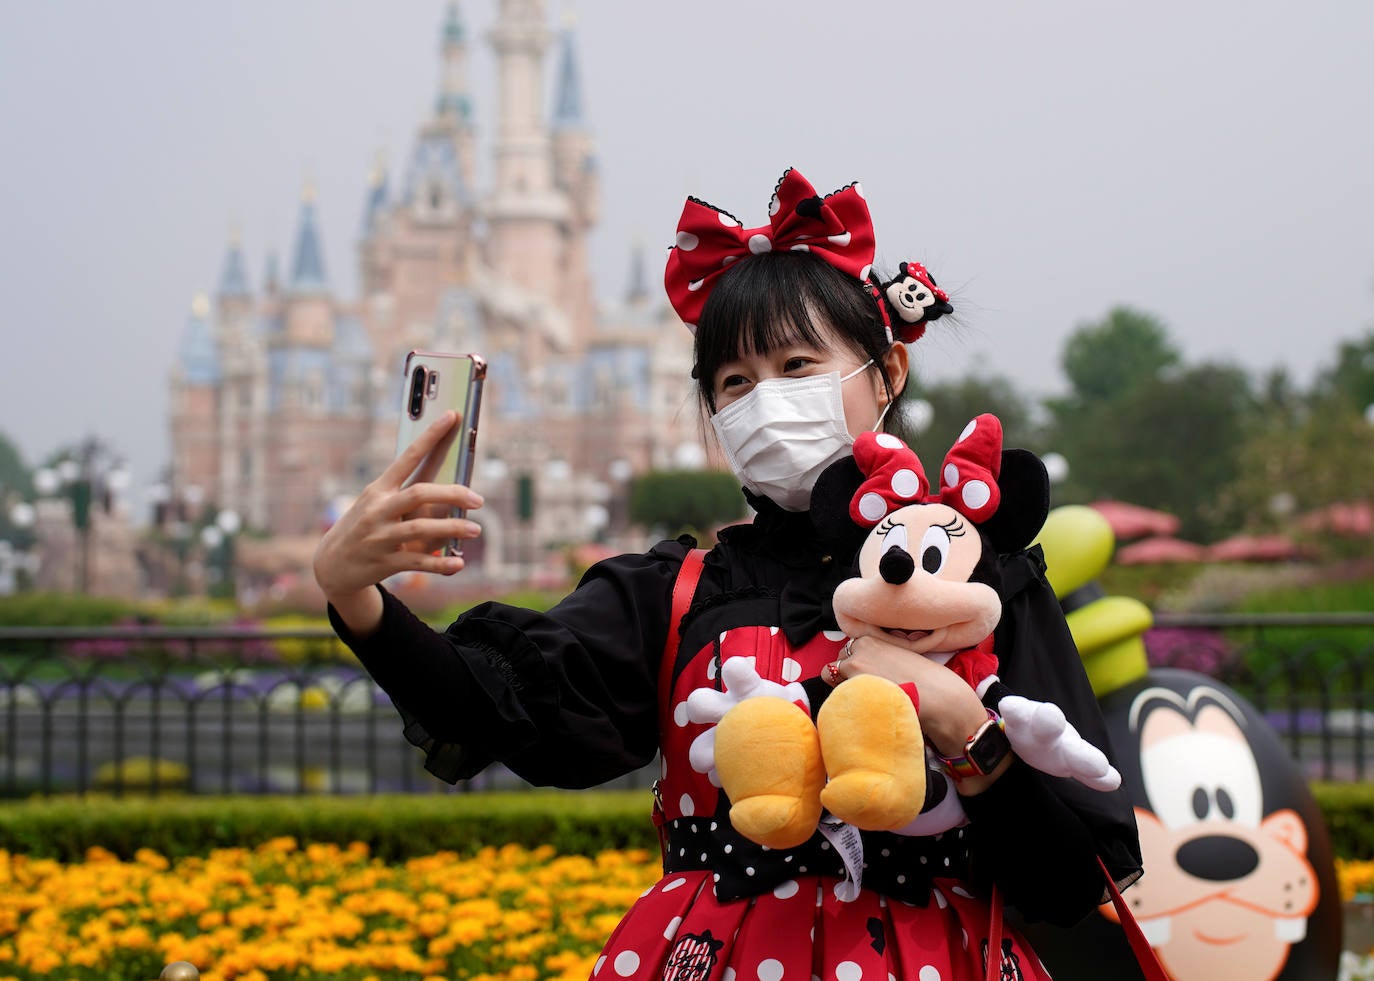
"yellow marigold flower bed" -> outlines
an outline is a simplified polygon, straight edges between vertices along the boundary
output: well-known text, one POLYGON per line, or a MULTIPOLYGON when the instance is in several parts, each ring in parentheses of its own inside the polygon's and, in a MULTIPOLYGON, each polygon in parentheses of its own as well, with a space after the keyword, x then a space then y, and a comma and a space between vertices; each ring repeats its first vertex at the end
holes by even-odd
MULTIPOLYGON (((604 852, 594 857, 556 855, 552 848, 490 847, 469 858, 443 852, 391 866, 371 857, 365 846, 306 845, 284 837, 253 848, 224 849, 174 862, 145 849, 128 862, 94 848, 80 864, 68 864, 0 851, 0 981, 154 979, 169 961, 187 960, 201 969, 203 981, 264 981, 324 979, 352 981, 585 981, 604 941, 623 913, 658 877, 658 858, 644 851, 604 852)), ((1342 899, 1374 893, 1374 861, 1336 860, 1342 899)))
POLYGON ((594 857, 556 855, 552 848, 490 847, 469 858, 444 852, 392 866, 372 858, 365 846, 306 845, 285 837, 252 849, 226 849, 174 862, 145 849, 128 862, 94 848, 79 865, 0 852, 0 980, 49 978, 71 981, 156 978, 166 963, 185 959, 200 968, 203 981, 302 979, 448 981, 585 981, 611 926, 659 876, 658 857, 643 851, 606 852, 594 857))
POLYGON ((1359 895, 1366 897, 1374 897, 1374 861, 1362 861, 1344 860, 1336 858, 1336 868, 1342 899, 1347 902, 1359 895))

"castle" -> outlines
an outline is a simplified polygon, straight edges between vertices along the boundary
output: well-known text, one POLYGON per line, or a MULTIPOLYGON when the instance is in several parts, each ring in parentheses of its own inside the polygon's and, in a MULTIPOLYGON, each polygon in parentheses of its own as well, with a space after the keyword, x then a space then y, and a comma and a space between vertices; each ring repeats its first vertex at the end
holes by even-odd
POLYGON ((360 296, 343 301, 328 286, 313 193, 304 194, 288 274, 279 281, 272 260, 259 290, 251 289, 240 244, 230 241, 215 296, 194 301, 170 380, 171 484, 175 492, 238 514, 245 527, 279 536, 316 536, 341 506, 394 457, 404 354, 413 349, 481 352, 490 363, 474 483, 488 501, 479 516, 485 532, 473 562, 490 577, 513 576, 562 544, 600 540, 619 545, 628 530, 626 496, 632 474, 700 464, 698 424, 690 387, 690 339, 657 290, 648 288, 642 255, 634 255, 624 301, 609 310, 597 305, 589 269, 588 236, 597 221, 599 186, 594 143, 584 116, 572 30, 551 31, 542 0, 500 0, 497 20, 488 37, 499 70, 489 189, 478 189, 474 177, 474 104, 467 82, 468 39, 456 2, 449 5, 440 35, 440 79, 432 115, 419 129, 399 182, 378 165, 366 185, 358 253, 360 296), (546 59, 557 48, 552 107, 544 106, 546 59))

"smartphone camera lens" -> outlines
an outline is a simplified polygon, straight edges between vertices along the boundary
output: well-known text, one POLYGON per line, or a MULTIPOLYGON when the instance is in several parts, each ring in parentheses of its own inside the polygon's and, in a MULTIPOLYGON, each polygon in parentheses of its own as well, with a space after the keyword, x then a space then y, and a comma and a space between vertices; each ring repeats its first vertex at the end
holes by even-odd
POLYGON ((417 366, 412 374, 407 410, 410 418, 414 420, 419 419, 422 413, 423 403, 426 393, 426 383, 428 372, 424 366, 417 366))

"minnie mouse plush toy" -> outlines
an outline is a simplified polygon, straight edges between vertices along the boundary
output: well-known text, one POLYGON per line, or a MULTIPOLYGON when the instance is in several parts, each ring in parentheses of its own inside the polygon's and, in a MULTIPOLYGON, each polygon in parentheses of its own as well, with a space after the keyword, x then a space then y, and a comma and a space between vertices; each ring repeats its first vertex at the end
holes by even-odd
MULTIPOLYGON (((1044 524, 1047 484, 1037 492, 1003 495, 1003 487, 1032 492, 1045 482, 1043 465, 1033 454, 1018 450, 1002 453, 1002 426, 996 416, 983 414, 971 422, 942 463, 940 489, 931 493, 918 456, 892 434, 865 433, 855 443, 854 457, 834 466, 858 466, 864 480, 848 502, 847 519, 870 531, 858 553, 856 575, 838 586, 832 599, 837 625, 852 639, 872 635, 949 667, 975 689, 988 707, 989 721, 960 758, 941 757, 925 746, 915 687, 864 674, 841 682, 834 664, 830 680, 838 683, 817 708, 814 726, 809 709, 794 693, 774 692, 759 684, 746 658, 725 662, 725 692, 702 688, 688 699, 688 715, 695 721, 719 721, 694 748, 694 764, 712 763, 731 802, 731 823, 744 835, 769 847, 790 848, 810 838, 826 809, 835 819, 865 830, 933 835, 965 822, 957 794, 949 792, 958 780, 990 770, 1009 749, 1027 763, 1054 776, 1070 776, 1100 791, 1119 786, 1119 775, 1104 754, 1081 737, 1057 706, 1012 694, 995 675, 999 661, 991 646, 994 629, 1002 615, 998 555, 1024 548, 1044 524), (768 764, 771 754, 799 754, 806 766, 784 770, 768 764), (781 698, 741 697, 742 692, 781 698), (798 776, 780 783, 781 772, 798 776)), ((825 475, 813 495, 813 512, 832 486, 825 475)), ((835 479, 834 485, 854 486, 853 480, 835 479)))

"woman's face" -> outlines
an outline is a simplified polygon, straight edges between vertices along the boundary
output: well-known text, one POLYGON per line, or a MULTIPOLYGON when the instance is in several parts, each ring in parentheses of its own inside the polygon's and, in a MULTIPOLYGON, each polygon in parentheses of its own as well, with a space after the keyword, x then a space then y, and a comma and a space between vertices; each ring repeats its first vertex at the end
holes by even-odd
MULTIPOLYGON (((827 344, 819 348, 801 340, 793 340, 767 353, 744 353, 718 367, 713 380, 713 392, 716 412, 747 395, 758 382, 770 379, 807 377, 837 371, 843 379, 865 365, 866 358, 840 342, 829 324, 819 324, 827 344)), ((889 400, 880 372, 875 369, 863 372, 841 383, 846 426, 852 437, 877 426, 880 413, 889 400)), ((884 359, 894 391, 901 391, 906 379, 907 353, 903 344, 893 345, 884 359)))

